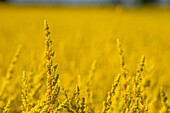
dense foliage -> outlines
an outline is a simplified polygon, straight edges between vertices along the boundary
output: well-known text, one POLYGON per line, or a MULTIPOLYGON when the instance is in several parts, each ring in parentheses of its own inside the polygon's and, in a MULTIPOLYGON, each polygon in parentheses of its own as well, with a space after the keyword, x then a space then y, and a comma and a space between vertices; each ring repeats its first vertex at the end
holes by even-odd
MULTIPOLYGON (((29 56, 25 45, 19 45, 12 59, 8 64, 1 57, 1 62, 3 61, 4 67, 1 68, 2 79, 0 91, 0 110, 5 113, 10 112, 14 113, 17 112, 36 113, 71 112, 76 113, 97 112, 108 113, 106 112, 125 113, 147 113, 149 112, 154 113, 158 112, 165 113, 169 113, 170 108, 168 104, 168 96, 161 85, 164 85, 166 90, 168 83, 164 83, 159 84, 160 81, 155 81, 158 77, 161 71, 152 72, 154 70, 158 70, 146 63, 152 61, 152 57, 146 57, 148 54, 153 55, 148 52, 145 56, 138 54, 142 57, 138 59, 138 65, 133 62, 128 61, 128 55, 125 50, 132 46, 132 45, 124 47, 126 41, 121 38, 120 34, 115 32, 116 35, 112 41, 112 35, 105 39, 101 37, 105 34, 94 31, 95 33, 99 33, 98 38, 85 37, 90 34, 82 35, 83 31, 79 32, 74 36, 70 38, 65 38, 64 36, 69 36, 66 27, 62 34, 66 35, 56 37, 59 40, 55 40, 53 31, 51 35, 46 19, 44 22, 45 36, 45 52, 41 61, 41 49, 38 49, 41 43, 33 34, 29 39, 36 38, 30 42, 26 42, 32 50, 40 50, 33 54, 32 57, 27 57, 29 56), (118 52, 114 52, 112 48, 117 44, 118 52), (119 62, 113 54, 120 57, 120 64, 116 65, 119 62), (122 45, 119 40, 119 36, 124 45, 122 45), (30 43, 38 44, 34 45, 34 49, 30 43), (93 42, 92 45, 86 43, 88 42, 93 42), (89 63, 89 59, 93 59, 94 60, 89 63), (64 65, 68 65, 68 67, 61 66, 64 65), (100 48, 93 49, 97 46, 100 48), (91 47, 94 51, 90 51, 91 47), (66 52, 66 56, 62 54, 66 52), (130 67, 134 64, 134 68, 130 67), (82 36, 84 38, 78 38, 82 36), (63 40, 58 38, 64 38, 63 40), (71 62, 75 58, 77 59, 71 62), (82 71, 78 71, 79 68, 82 71)), ((117 8, 115 13, 120 19, 123 10, 122 8, 117 8)), ((166 80, 162 75, 159 80, 166 81, 166 80)), ((148 51, 141 49, 140 53, 148 51)), ((1 29, 1 33, 5 33, 6 31, 1 29)), ((127 40, 129 40, 131 36, 127 35, 127 40)), ((136 39, 136 43, 141 44, 136 39)), ((158 58, 158 56, 153 56, 153 58, 158 58)), ((30 30, 35 33, 34 29, 30 30)), ((165 35, 168 32, 164 31, 165 35)), ((5 41, 2 37, 2 42, 5 41)), ((161 61, 156 63, 161 64, 161 61)), ((2 47, 6 45, 1 44, 2 47)), ((101 30, 99 28, 95 30, 101 30)), ((133 33, 137 36, 137 33, 133 33)), ((10 35, 9 33, 4 35, 10 35)), ((2 49, 8 49, 7 47, 2 49)), ((19 39, 22 40, 21 36, 19 39)), ((152 35, 147 37, 151 37, 154 33, 152 35)), ((158 47, 157 51, 159 51, 158 47)))

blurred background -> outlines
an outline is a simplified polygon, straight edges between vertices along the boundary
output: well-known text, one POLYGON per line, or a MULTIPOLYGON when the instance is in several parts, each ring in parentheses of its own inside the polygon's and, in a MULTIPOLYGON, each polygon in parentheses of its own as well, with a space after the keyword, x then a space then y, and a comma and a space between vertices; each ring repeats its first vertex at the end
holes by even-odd
POLYGON ((116 39, 119 38, 122 44, 125 54, 125 61, 129 70, 129 77, 136 77, 136 71, 140 62, 141 56, 145 55, 146 59, 146 64, 143 75, 145 76, 144 80, 151 81, 150 86, 148 86, 147 91, 149 102, 149 106, 151 113, 157 113, 161 107, 159 92, 159 89, 162 85, 170 99, 170 71, 169 67, 170 59, 170 6, 170 0, 1 0, 0 7, 0 86, 6 75, 10 62, 14 55, 17 48, 20 43, 23 47, 18 60, 14 67, 12 75, 13 77, 9 83, 9 94, 7 91, 5 99, 0 99, 4 101, 0 103, 0 108, 4 107, 8 99, 11 95, 15 96, 12 103, 12 113, 18 113, 22 111, 18 106, 22 105, 20 96, 22 71, 25 70, 31 78, 32 75, 38 78, 34 79, 43 84, 42 89, 37 95, 39 96, 36 101, 43 95, 42 91, 45 91, 45 81, 40 81, 39 77, 45 78, 43 74, 44 70, 44 62, 46 61, 44 55, 44 42, 45 38, 44 33, 44 27, 43 23, 45 18, 50 26, 51 38, 53 41, 53 48, 56 53, 54 58, 54 62, 59 64, 58 72, 60 75, 61 80, 70 95, 71 95, 74 90, 77 83, 77 75, 80 75, 81 79, 82 89, 85 88, 89 73, 90 68, 94 61, 96 61, 96 71, 92 81, 91 89, 93 92, 96 109, 100 109, 108 91, 109 91, 114 80, 117 74, 121 73, 119 56, 116 39))
POLYGON ((86 5, 84 4, 89 5, 93 5, 91 4, 100 5, 116 5, 131 6, 136 6, 144 4, 153 4, 164 5, 166 6, 170 4, 170 0, 0 0, 0 1, 12 3, 18 3, 27 4, 25 3, 34 4, 44 4, 59 5, 86 5))

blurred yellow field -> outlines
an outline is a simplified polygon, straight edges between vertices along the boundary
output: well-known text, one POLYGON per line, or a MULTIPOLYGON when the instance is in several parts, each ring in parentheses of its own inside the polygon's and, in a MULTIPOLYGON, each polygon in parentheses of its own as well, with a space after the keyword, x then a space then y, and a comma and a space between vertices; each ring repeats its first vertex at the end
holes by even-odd
MULTIPOLYGON (((35 107, 39 100, 41 100, 46 90, 46 79, 48 78, 46 72, 46 59, 44 53, 45 49, 44 20, 46 19, 48 22, 51 39, 53 41, 52 45, 55 55, 53 61, 58 64, 57 73, 60 73, 60 80, 64 88, 57 99, 58 104, 65 99, 63 91, 67 91, 69 97, 71 98, 76 89, 76 85, 79 84, 80 92, 80 96, 85 99, 85 111, 74 111, 77 112, 103 112, 103 101, 107 101, 107 92, 111 89, 115 79, 118 74, 122 74, 120 81, 120 87, 116 89, 115 97, 112 98, 112 104, 109 110, 104 112, 116 113, 119 112, 124 112, 128 113, 133 112, 126 110, 121 110, 120 104, 122 100, 116 101, 118 95, 123 95, 123 93, 119 90, 123 89, 123 73, 125 70, 121 68, 119 51, 117 45, 117 39, 119 39, 124 53, 126 67, 128 70, 127 85, 130 80, 129 89, 133 88, 133 82, 136 75, 142 56, 145 56, 146 61, 142 75, 149 84, 145 90, 147 97, 146 102, 150 113, 155 113, 160 112, 161 108, 160 87, 163 87, 166 93, 166 96, 170 98, 170 71, 169 67, 170 59, 170 8, 146 7, 128 9, 121 7, 78 7, 34 6, 22 6, 0 5, 0 97, 0 111, 2 112, 8 100, 11 100, 9 112, 11 113, 26 112, 34 112, 30 109, 35 107), (28 95, 27 109, 22 107, 23 101, 21 96, 23 92, 23 83, 22 81, 23 71, 26 72, 28 84, 28 95), (16 56, 15 52, 20 45, 22 45, 21 50, 16 56), (92 100, 88 101, 87 96, 88 92, 92 98, 92 100), (92 78, 88 78, 90 74, 92 74, 92 78), (88 104, 89 104, 93 109, 92 111, 88 104), (10 65, 13 58, 12 66, 10 65), (5 88, 3 89, 4 84, 6 84, 5 88), (90 91, 87 91, 88 86, 90 91)), ((69 112, 64 108, 53 112, 69 112)), ((44 108, 44 112, 52 112, 52 107, 50 111, 44 108)), ((148 111, 142 111, 142 106, 140 111, 144 113, 148 111)), ((133 111, 135 113, 139 113, 139 111, 133 111)), ((124 106, 127 107, 126 102, 124 106)), ((121 99, 125 97, 124 95, 121 99)))

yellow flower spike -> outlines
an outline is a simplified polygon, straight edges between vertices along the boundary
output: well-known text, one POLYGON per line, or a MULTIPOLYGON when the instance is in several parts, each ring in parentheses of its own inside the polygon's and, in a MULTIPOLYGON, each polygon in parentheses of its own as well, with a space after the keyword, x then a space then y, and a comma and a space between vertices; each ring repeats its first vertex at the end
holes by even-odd
POLYGON ((91 94, 93 94, 90 87, 91 87, 92 79, 94 75, 96 68, 96 61, 93 61, 92 66, 91 64, 91 68, 89 72, 89 76, 86 86, 86 104, 88 107, 89 112, 92 112, 94 108, 93 103, 93 97, 92 99, 93 95, 91 94))
POLYGON ((145 58, 146 57, 142 56, 141 61, 137 70, 137 72, 135 80, 135 87, 134 91, 135 95, 134 96, 134 100, 136 100, 137 87, 140 86, 141 88, 142 78, 142 73, 144 69, 145 62, 145 58))
POLYGON ((163 88, 164 87, 161 87, 160 92, 161 97, 162 101, 161 104, 162 102, 162 108, 160 112, 161 113, 170 113, 170 107, 167 102, 167 97, 163 88))
POLYGON ((3 111, 3 113, 9 113, 10 105, 11 101, 9 100, 6 105, 3 111))
POLYGON ((22 102, 22 110, 23 112, 27 112, 28 110, 28 99, 27 101, 28 97, 28 89, 27 78, 26 73, 27 72, 23 71, 22 82, 22 96, 21 94, 22 102))
POLYGON ((109 111, 112 104, 112 98, 115 94, 115 91, 117 87, 120 80, 121 76, 119 73, 115 80, 113 85, 112 86, 111 92, 110 90, 108 93, 106 103, 104 100, 104 102, 103 105, 104 103, 102 113, 105 113, 109 111))
POLYGON ((120 58, 121 67, 122 75, 124 78, 124 98, 125 106, 124 111, 126 111, 127 103, 128 99, 127 101, 127 90, 126 92, 127 88, 127 81, 128 69, 126 68, 124 54, 121 43, 120 43, 119 39, 117 39, 117 43, 119 52, 120 58))
POLYGON ((8 69, 7 70, 6 77, 5 75, 5 80, 3 81, 5 81, 2 85, 0 92, 0 96, 1 98, 6 88, 10 82, 11 78, 12 80, 12 76, 14 69, 15 65, 18 60, 22 46, 23 45, 19 45, 15 53, 15 54, 12 59, 8 69))
POLYGON ((49 26, 48 25, 46 20, 44 20, 44 25, 45 33, 46 41, 45 39, 46 48, 45 53, 47 61, 46 65, 47 73, 47 104, 49 105, 48 112, 49 113, 50 113, 50 107, 52 103, 52 93, 53 85, 52 80, 53 82, 52 77, 53 79, 52 75, 53 77, 52 73, 53 69, 52 71, 53 63, 52 58, 54 55, 54 51, 52 49, 52 42, 50 38, 49 26))

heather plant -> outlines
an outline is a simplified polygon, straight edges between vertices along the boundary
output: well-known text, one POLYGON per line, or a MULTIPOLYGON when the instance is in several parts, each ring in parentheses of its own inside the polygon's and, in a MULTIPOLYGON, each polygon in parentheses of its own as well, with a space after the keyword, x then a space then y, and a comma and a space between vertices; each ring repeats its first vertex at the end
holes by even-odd
POLYGON ((10 106, 10 102, 12 101, 9 100, 5 107, 3 111, 3 113, 9 113, 10 106))
POLYGON ((9 104, 15 100, 18 93, 13 93, 13 88, 15 88, 16 84, 12 84, 14 83, 12 82, 14 77, 13 78, 13 74, 15 67, 16 64, 20 55, 20 52, 22 47, 23 46, 19 45, 15 53, 15 54, 12 59, 9 65, 9 68, 7 70, 5 77, 4 77, 1 85, 0 94, 0 101, 1 111, 2 109, 4 112, 8 112, 9 108, 9 104), (3 110, 3 105, 4 106, 6 105, 5 109, 3 110), (12 86, 14 87, 8 87, 9 85, 12 86), (7 102, 7 106, 6 104, 7 102))
POLYGON ((165 92, 163 88, 162 87, 160 93, 162 101, 162 106, 163 106, 160 112, 161 113, 169 113, 170 111, 170 107, 167 102, 167 98, 165 92))
POLYGON ((12 79, 12 76, 14 69, 16 63, 19 57, 22 45, 21 47, 21 45, 19 46, 18 47, 13 58, 12 59, 8 69, 6 75, 4 79, 5 79, 3 82, 0 92, 0 96, 2 99, 5 95, 4 94, 8 91, 5 91, 5 90, 8 85, 8 83, 9 85, 12 79))
MULTIPOLYGON (((55 64, 53 59, 56 52, 53 49, 53 43, 51 37, 50 30, 46 20, 44 21, 45 39, 45 62, 46 63, 42 62, 41 69, 34 69, 32 66, 30 72, 23 71, 22 80, 21 96, 21 100, 19 109, 14 112, 33 113, 56 113, 61 112, 66 113, 64 112, 77 113, 110 113, 147 113, 152 112, 149 104, 151 104, 151 100, 147 91, 150 87, 150 81, 144 73, 144 68, 146 64, 145 57, 146 56, 142 56, 141 60, 134 75, 130 73, 126 62, 125 61, 125 56, 123 48, 118 38, 117 40, 118 50, 119 51, 121 72, 117 76, 114 81, 109 91, 105 93, 103 107, 101 102, 101 108, 96 107, 98 104, 94 101, 95 95, 92 93, 96 91, 92 89, 93 84, 93 79, 97 77, 96 68, 96 61, 93 62, 91 67, 89 73, 88 79, 86 80, 85 85, 81 85, 84 83, 80 79, 80 75, 78 75, 77 80, 74 91, 68 90, 60 77, 57 70, 58 68, 58 64, 55 64), (44 81, 46 83, 44 86, 44 81)), ((18 59, 20 51, 20 47, 19 47, 13 59, 11 64, 8 69, 6 77, 4 81, 7 82, 2 87, 0 91, 0 98, 2 102, 7 104, 0 108, 3 113, 7 113, 12 110, 9 109, 13 107, 11 103, 18 97, 12 99, 8 93, 7 86, 9 86, 12 81, 12 73, 14 69, 14 65, 18 59)), ((160 113, 169 113, 170 109, 165 91, 161 88, 160 94, 162 106, 160 113)), ((16 93, 17 97, 20 94, 16 93)))
POLYGON ((28 86, 26 73, 27 72, 23 71, 22 84, 22 96, 21 94, 22 102, 22 111, 24 112, 28 112, 28 86))
POLYGON ((111 91, 109 91, 107 96, 107 100, 103 102, 103 108, 102 112, 105 113, 109 111, 112 104, 112 98, 115 94, 115 91, 117 87, 121 77, 120 73, 115 80, 114 82, 115 82, 112 86, 112 87, 111 91))

